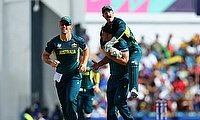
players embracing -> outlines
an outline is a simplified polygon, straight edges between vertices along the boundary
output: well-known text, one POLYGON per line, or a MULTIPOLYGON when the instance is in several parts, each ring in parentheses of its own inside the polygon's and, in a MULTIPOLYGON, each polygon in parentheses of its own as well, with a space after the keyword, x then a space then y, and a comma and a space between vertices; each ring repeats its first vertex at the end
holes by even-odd
POLYGON ((110 52, 111 54, 115 53, 117 58, 120 57, 121 52, 115 52, 115 50, 113 50, 113 45, 118 42, 120 38, 123 38, 127 43, 129 50, 129 56, 130 56, 128 64, 127 63, 128 68, 130 85, 129 88, 132 97, 137 97, 138 95, 138 82, 139 64, 140 60, 142 56, 142 51, 138 44, 138 42, 136 41, 134 36, 132 32, 125 22, 121 18, 115 17, 114 16, 114 12, 111 6, 105 6, 103 7, 102 8, 102 15, 105 19, 107 21, 105 25, 110 25, 114 33, 112 39, 104 44, 102 44, 104 48, 103 48, 106 52, 110 52))
POLYGON ((112 7, 108 6, 104 6, 103 8, 102 6, 102 15, 105 19, 107 21, 103 27, 102 28, 100 35, 101 39, 100 40, 101 46, 106 56, 100 61, 98 63, 94 61, 93 69, 97 69, 101 66, 108 63, 110 64, 110 73, 111 75, 108 81, 107 88, 107 99, 108 103, 107 114, 107 119, 110 120, 118 120, 118 111, 124 119, 125 120, 134 120, 134 119, 131 115, 126 102, 128 92, 130 91, 132 97, 136 98, 138 95, 138 85, 139 63, 142 56, 142 51, 137 42, 133 34, 130 29, 124 21, 120 18, 114 17, 114 13, 112 7))

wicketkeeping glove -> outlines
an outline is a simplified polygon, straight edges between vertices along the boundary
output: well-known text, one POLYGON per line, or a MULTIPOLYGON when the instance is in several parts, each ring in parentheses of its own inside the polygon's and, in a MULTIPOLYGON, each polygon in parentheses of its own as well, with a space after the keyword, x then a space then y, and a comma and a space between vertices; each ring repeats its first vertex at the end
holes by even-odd
POLYGON ((110 55, 115 56, 116 56, 117 59, 122 57, 122 52, 117 49, 113 47, 111 47, 110 50, 110 55))
POLYGON ((122 57, 122 52, 120 51, 118 51, 116 55, 117 60, 118 59, 122 57))
POLYGON ((115 44, 116 38, 114 37, 104 45, 104 49, 107 53, 109 51, 111 47, 115 44))

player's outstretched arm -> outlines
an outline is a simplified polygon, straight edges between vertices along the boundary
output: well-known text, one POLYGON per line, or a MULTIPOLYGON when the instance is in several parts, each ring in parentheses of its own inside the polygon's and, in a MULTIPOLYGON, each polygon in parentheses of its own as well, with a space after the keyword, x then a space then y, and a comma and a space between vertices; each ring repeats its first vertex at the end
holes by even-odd
POLYGON ((93 62, 92 69, 94 70, 98 70, 99 68, 100 67, 108 63, 108 58, 105 56, 101 61, 97 62, 93 60, 91 61, 93 62))

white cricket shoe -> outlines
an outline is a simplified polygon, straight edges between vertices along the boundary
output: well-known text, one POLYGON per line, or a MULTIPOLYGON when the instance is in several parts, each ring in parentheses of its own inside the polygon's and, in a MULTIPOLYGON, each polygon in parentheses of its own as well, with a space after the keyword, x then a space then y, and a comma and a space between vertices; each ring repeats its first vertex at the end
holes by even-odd
POLYGON ((131 97, 136 98, 137 98, 138 94, 137 90, 133 88, 131 91, 131 97))

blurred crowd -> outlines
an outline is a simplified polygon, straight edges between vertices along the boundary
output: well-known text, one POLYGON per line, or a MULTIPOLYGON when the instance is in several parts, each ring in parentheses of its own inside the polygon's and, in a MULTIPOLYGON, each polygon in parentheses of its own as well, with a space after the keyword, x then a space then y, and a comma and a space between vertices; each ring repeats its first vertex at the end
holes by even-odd
MULTIPOLYGON (((155 104, 157 100, 167 100, 167 113, 168 117, 191 116, 200 116, 200 56, 200 41, 198 33, 193 36, 192 35, 190 40, 183 41, 178 45, 173 45, 172 42, 173 34, 169 34, 168 40, 166 45, 161 44, 164 40, 160 40, 159 34, 155 34, 155 39, 153 43, 149 45, 147 41, 143 35, 139 43, 139 44, 143 52, 143 56, 140 62, 139 83, 139 96, 135 98, 128 97, 127 102, 133 116, 138 117, 146 116, 149 117, 154 117, 156 113, 155 112, 155 104)), ((101 93, 95 95, 95 98, 93 104, 94 109, 91 115, 92 118, 106 118, 106 110, 107 106, 106 95, 107 81, 109 77, 109 66, 105 65, 99 69, 101 75, 100 79, 100 85, 101 93)), ((59 105, 55 104, 55 110, 49 113, 48 108, 40 108, 39 102, 35 102, 32 106, 26 109, 22 112, 21 117, 26 113, 30 115, 36 120, 61 120, 62 116, 62 113, 59 105)), ((91 55, 91 59, 98 61, 104 57, 104 54, 100 47, 98 54, 91 55)), ((89 36, 86 35, 86 31, 84 29, 84 35, 82 32, 83 37, 89 41, 89 36)))
POLYGON ((28 108, 23 109, 25 110, 21 112, 19 118, 20 116, 20 120, 61 120, 63 119, 63 115, 59 104, 55 104, 55 107, 53 111, 51 113, 51 110, 50 112, 48 108, 43 106, 44 105, 41 105, 39 100, 35 99, 32 105, 27 107, 28 108))
MULTIPOLYGON (((159 99, 163 99, 167 101, 168 116, 179 116, 181 112, 184 113, 180 115, 182 115, 190 113, 197 116, 200 112, 200 88, 199 84, 200 70, 200 41, 198 33, 192 36, 190 40, 184 41, 176 48, 172 43, 172 39, 173 35, 170 34, 165 47, 160 42, 158 33, 155 38, 155 42, 148 46, 143 40, 139 43, 143 51, 143 57, 141 60, 141 68, 139 76, 140 88, 140 95, 137 101, 137 111, 155 111, 155 101, 159 99)), ((132 114, 137 113, 136 111, 132 114)))

